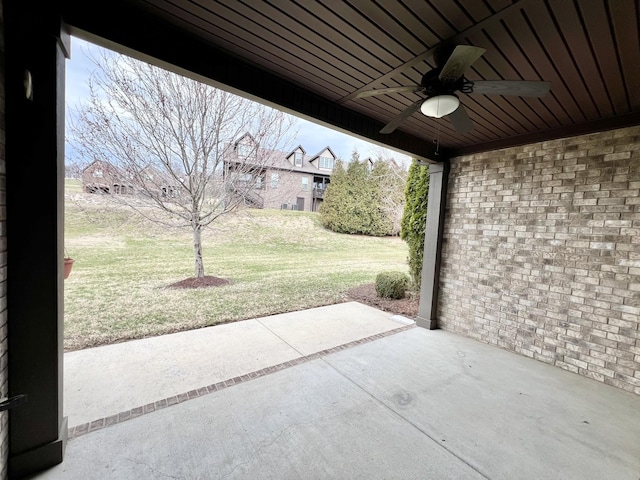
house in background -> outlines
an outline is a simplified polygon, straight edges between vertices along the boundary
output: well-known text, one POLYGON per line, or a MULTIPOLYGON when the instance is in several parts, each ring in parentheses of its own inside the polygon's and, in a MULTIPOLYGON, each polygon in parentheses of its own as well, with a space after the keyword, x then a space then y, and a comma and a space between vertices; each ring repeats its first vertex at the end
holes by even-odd
MULTIPOLYGON (((310 211, 317 212, 321 203, 337 158, 328 145, 316 155, 307 155, 303 147, 299 146, 289 153, 271 150, 259 149, 250 134, 246 134, 224 150, 224 175, 230 175, 233 171, 237 176, 230 184, 237 194, 243 196, 245 205, 255 208, 265 208, 310 211)), ((83 193, 93 193, 127 195, 155 192, 164 197, 175 197, 182 187, 153 167, 148 167, 138 172, 125 171, 105 161, 96 160, 84 169, 81 176, 83 193)))
POLYGON ((179 192, 181 188, 174 179, 168 178, 155 168, 149 166, 136 173, 123 170, 105 161, 95 160, 82 171, 81 179, 83 193, 93 193, 127 195, 155 192, 162 197, 175 197, 179 192))
POLYGON ((224 154, 225 174, 242 170, 241 176, 247 182, 251 182, 253 187, 249 190, 237 188, 238 194, 243 194, 247 205, 251 207, 295 210, 316 212, 321 204, 337 158, 329 146, 314 155, 308 155, 301 145, 289 153, 258 148, 250 134, 245 134, 226 149, 224 154))
POLYGON ((125 174, 121 170, 107 162, 96 160, 86 167, 82 172, 81 178, 83 192, 88 193, 119 194, 130 194, 134 193, 134 188, 130 181, 128 181, 125 174))

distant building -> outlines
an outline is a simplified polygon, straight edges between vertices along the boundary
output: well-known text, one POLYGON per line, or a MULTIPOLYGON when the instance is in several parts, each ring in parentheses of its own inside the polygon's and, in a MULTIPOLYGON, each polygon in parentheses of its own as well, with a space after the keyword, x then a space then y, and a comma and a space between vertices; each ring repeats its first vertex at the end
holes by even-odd
POLYGON ((86 167, 82 172, 81 178, 83 191, 87 193, 120 194, 133 194, 135 190, 131 181, 124 172, 107 162, 96 160, 86 167))
POLYGON ((108 162, 96 160, 84 169, 81 176, 83 192, 88 193, 96 193, 126 195, 139 194, 151 191, 155 191, 162 196, 176 197, 180 190, 180 185, 175 185, 175 181, 168 180, 161 172, 149 166, 137 174, 120 169, 108 162))
MULTIPOLYGON (((301 145, 290 152, 266 151, 257 148, 251 135, 245 134, 224 150, 223 175, 228 175, 242 169, 240 177, 244 177, 253 186, 248 190, 244 188, 238 188, 238 194, 243 196, 245 204, 251 207, 308 211, 317 212, 322 201, 337 159, 329 145, 314 155, 308 155, 301 145)), ((130 172, 119 169, 107 162, 96 160, 82 171, 82 181, 83 191, 87 193, 122 194, 139 194, 149 189, 161 192, 163 196, 175 197, 182 186, 174 185, 159 172, 149 167, 136 175, 130 172)))
POLYGON ((255 164, 255 168, 245 174, 255 176, 254 181, 255 188, 245 197, 246 203, 254 207, 308 211, 317 211, 323 200, 325 191, 330 182, 330 178, 337 158, 329 146, 314 155, 308 155, 301 145, 290 152, 261 151, 254 146, 253 139, 249 134, 245 134, 226 149, 224 154, 225 172, 229 172, 239 165, 255 164), (266 155, 269 159, 265 160, 266 155))

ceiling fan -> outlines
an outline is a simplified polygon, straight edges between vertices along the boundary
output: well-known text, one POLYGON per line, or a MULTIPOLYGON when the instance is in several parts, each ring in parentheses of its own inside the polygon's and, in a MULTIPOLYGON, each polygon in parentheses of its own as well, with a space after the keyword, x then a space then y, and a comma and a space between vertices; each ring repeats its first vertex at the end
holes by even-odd
POLYGON ((456 131, 463 133, 473 130, 473 124, 465 109, 461 104, 456 92, 467 94, 510 95, 529 97, 542 97, 550 90, 550 82, 540 81, 499 80, 491 81, 470 81, 463 77, 468 68, 483 55, 486 49, 468 45, 458 45, 451 49, 439 49, 434 56, 437 67, 431 70, 424 75, 419 85, 393 87, 360 92, 355 98, 364 98, 370 96, 405 92, 426 94, 426 98, 422 98, 408 107, 382 129, 380 133, 387 134, 392 132, 411 115, 419 110, 427 116, 437 118, 447 117, 456 131))

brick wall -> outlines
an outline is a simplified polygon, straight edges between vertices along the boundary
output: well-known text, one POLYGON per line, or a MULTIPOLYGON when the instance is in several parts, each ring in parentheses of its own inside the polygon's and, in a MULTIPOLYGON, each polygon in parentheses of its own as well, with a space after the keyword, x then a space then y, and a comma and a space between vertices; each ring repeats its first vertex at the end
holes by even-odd
POLYGON ((298 197, 304 198, 304 211, 311 211, 312 203, 313 177, 313 173, 303 173, 284 170, 268 170, 265 179, 265 188, 256 192, 264 198, 264 207, 269 208, 280 209, 282 204, 288 204, 289 208, 296 203, 298 197), (278 184, 276 188, 271 187, 271 173, 278 173, 278 184), (308 190, 302 191, 302 177, 306 177, 308 182, 308 190))
POLYGON ((456 158, 452 160, 445 221, 438 318, 440 327, 510 350, 640 395, 640 130, 639 126, 456 158))
MULTIPOLYGON (((4 119, 5 103, 4 79, 5 75, 4 58, 4 29, 0 27, 0 397, 6 397, 8 393, 8 351, 7 346, 8 340, 6 294, 6 283, 7 275, 6 271, 7 255, 6 228, 6 180, 5 147, 5 123, 4 119)), ((0 415, 0 479, 7 479, 8 437, 8 413, 3 411, 0 415)), ((2 3, 0 3, 0 25, 4 24, 2 8, 2 3)))

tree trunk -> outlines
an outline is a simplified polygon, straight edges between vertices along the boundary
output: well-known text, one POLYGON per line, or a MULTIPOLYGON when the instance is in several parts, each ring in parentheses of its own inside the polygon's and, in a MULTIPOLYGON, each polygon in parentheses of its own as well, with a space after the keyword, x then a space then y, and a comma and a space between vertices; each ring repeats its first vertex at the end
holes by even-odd
POLYGON ((195 270, 194 275, 197 278, 201 278, 205 276, 202 254, 201 237, 201 228, 197 225, 193 230, 193 238, 195 266, 195 270))

